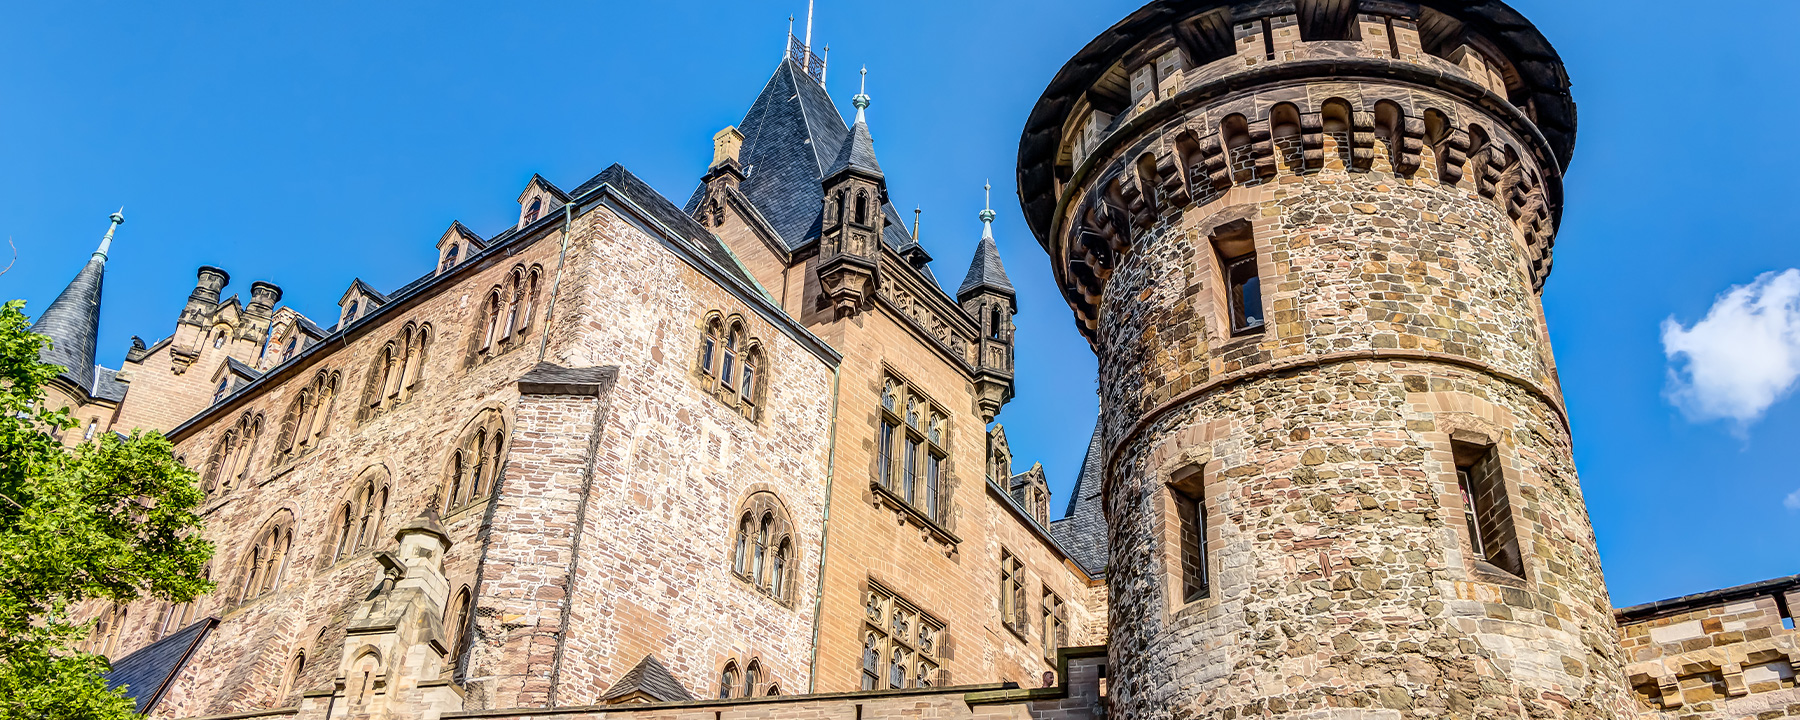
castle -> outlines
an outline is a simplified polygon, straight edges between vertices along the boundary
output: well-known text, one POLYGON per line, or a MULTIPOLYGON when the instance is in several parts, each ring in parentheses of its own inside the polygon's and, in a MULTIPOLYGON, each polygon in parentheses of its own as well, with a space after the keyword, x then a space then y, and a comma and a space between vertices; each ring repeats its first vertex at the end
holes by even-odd
POLYGON ((1619 610, 1610 605, 1577 476, 1541 303, 1575 137, 1575 107, 1557 53, 1524 17, 1497 0, 1156 0, 1092 40, 1049 82, 1022 135, 1017 182, 1025 216, 1099 361, 1101 414, 1064 518, 1053 521, 1042 467, 1020 472, 995 417, 1012 396, 1015 297, 985 210, 974 260, 952 294, 889 197, 863 94, 846 124, 823 88, 824 63, 797 37, 740 123, 715 135, 713 163, 679 207, 617 165, 568 190, 535 176, 520 193, 517 224, 488 237, 452 222, 428 273, 389 293, 353 281, 328 328, 280 304, 281 288, 256 281, 240 301, 223 269, 204 267, 170 337, 133 346, 117 371, 94 364, 103 270, 114 231, 37 323, 63 372, 51 393, 82 422, 67 443, 134 428, 163 430, 202 480, 216 591, 187 605, 94 606, 91 648, 114 659, 113 675, 153 717, 436 718, 1288 718, 1295 719, 1800 717, 1800 636, 1792 627, 1800 575, 1619 610))

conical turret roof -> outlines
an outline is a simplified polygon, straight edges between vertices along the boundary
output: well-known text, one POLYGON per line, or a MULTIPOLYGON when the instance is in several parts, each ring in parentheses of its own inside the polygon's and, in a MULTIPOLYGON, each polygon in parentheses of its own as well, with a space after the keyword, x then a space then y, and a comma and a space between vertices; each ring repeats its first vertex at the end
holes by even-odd
POLYGON ((116 212, 112 217, 113 221, 99 247, 67 286, 34 323, 31 331, 48 336, 52 342, 51 346, 40 352, 40 361, 63 367, 62 376, 91 395, 94 387, 96 350, 100 307, 105 265, 114 228, 123 221, 122 215, 116 212))
POLYGON ((838 151, 835 159, 826 174, 827 178, 849 170, 855 170, 877 178, 884 177, 877 161, 867 123, 859 113, 859 117, 850 129, 838 151))
POLYGON ((962 301, 970 295, 985 290, 989 290, 1012 296, 1017 294, 1006 274, 994 240, 991 236, 984 236, 980 241, 968 272, 957 293, 958 300, 962 301))

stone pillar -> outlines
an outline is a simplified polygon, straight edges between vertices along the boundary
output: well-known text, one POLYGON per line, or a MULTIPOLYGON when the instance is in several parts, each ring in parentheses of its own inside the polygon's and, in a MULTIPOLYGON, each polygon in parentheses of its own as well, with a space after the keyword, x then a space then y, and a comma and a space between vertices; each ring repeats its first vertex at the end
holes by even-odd
POLYGON ((442 569, 443 556, 450 543, 434 511, 429 509, 397 531, 398 549, 376 553, 383 570, 372 593, 355 609, 347 625, 338 674, 331 694, 312 694, 302 699, 301 718, 370 720, 397 718, 433 720, 445 712, 462 709, 462 691, 446 677, 447 636, 442 625, 448 587, 442 569))
MULTIPOLYGON (((1509 103, 1435 57, 1391 58, 1383 41, 1345 56, 1351 41, 1299 37, 1285 3, 1224 3, 1228 20, 1159 1, 1111 29, 1068 64, 1034 112, 1021 147, 1021 198, 1099 360, 1109 557, 1111 705, 1127 718, 1630 718, 1614 622, 1577 476, 1539 300, 1573 131, 1573 106, 1549 45, 1508 9, 1509 36, 1492 38, 1494 51, 1539 64, 1522 69, 1509 103), (1120 62, 1128 77, 1175 78, 1120 106, 1103 71, 1120 62), (1113 114, 1108 135, 1062 138, 1086 107, 1113 114), (1228 56, 1237 47, 1277 47, 1271 59, 1228 56)), ((1495 7, 1426 2, 1473 32, 1499 21, 1495 7)), ((1388 2, 1381 12, 1418 13, 1418 8, 1388 2)))
POLYGON ((606 397, 616 376, 616 368, 566 369, 544 362, 519 380, 520 397, 502 479, 494 490, 487 546, 478 567, 474 606, 475 624, 465 674, 481 708, 548 707, 554 702, 571 582, 576 568, 581 508, 586 504, 593 471, 593 455, 606 397))

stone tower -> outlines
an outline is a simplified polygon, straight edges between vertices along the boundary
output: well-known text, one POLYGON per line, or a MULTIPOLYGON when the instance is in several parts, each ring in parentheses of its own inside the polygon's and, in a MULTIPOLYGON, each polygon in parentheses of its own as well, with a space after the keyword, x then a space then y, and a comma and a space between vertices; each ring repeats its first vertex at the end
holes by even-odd
POLYGON ((882 207, 887 203, 885 179, 875 155, 865 113, 871 99, 864 91, 852 97, 857 114, 832 164, 822 177, 825 205, 822 223, 819 274, 821 284, 838 317, 854 316, 873 296, 885 218, 882 207))
POLYGON ((976 369, 978 377, 976 385, 977 405, 985 422, 991 423, 1002 407, 1012 398, 1013 382, 1014 317, 1017 312, 1016 292, 1005 272, 993 234, 992 224, 997 215, 989 206, 978 215, 983 224, 983 233, 967 273, 956 294, 958 303, 979 328, 976 369))
POLYGON ((1570 435, 1540 306, 1575 132, 1575 109, 1558 55, 1527 19, 1497 0, 1162 0, 1143 7, 1090 43, 1056 75, 1031 115, 1021 142, 1019 184, 1025 214, 1099 359, 1105 508, 1110 536, 1110 698, 1118 718, 1609 718, 1629 716, 1610 606, 1571 454, 1570 435))

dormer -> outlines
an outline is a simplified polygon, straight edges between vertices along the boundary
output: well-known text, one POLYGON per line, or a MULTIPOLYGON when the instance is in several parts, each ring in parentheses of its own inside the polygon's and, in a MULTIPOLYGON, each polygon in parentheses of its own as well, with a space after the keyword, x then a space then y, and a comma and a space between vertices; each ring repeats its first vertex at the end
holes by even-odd
POLYGON ((453 221, 452 225, 448 228, 437 243, 438 255, 437 274, 441 274, 449 270, 486 247, 485 241, 477 234, 458 221, 453 221))
POLYGON ((259 377, 262 373, 234 358, 228 358, 220 364, 213 378, 213 392, 209 404, 216 404, 259 377))
POLYGON ((290 307, 285 306, 275 310, 268 337, 256 368, 260 372, 264 372, 291 359, 322 339, 326 333, 317 325, 290 307))
POLYGON ((357 277, 352 283, 340 300, 340 318, 337 326, 340 330, 348 326, 360 318, 369 314, 388 301, 388 297, 378 292, 357 277))
POLYGON ((569 196, 540 175, 534 174, 525 189, 519 197, 519 201, 521 210, 517 227, 521 229, 549 214, 556 212, 569 200, 569 196))

